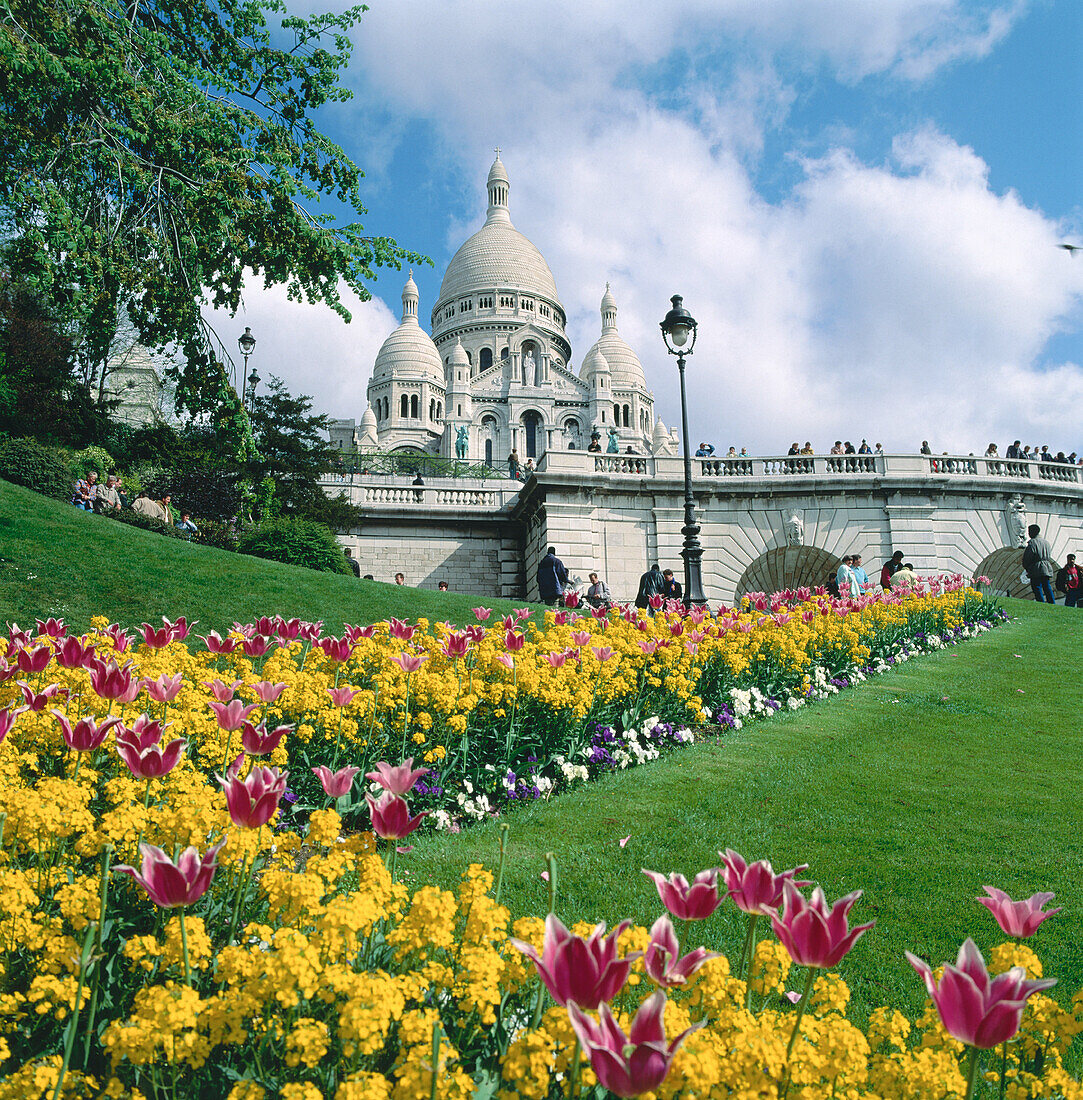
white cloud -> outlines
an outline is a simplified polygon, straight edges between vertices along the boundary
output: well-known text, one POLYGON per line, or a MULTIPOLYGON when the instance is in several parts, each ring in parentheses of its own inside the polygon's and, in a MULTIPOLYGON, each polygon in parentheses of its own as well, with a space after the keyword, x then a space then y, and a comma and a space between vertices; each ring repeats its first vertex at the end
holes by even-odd
POLYGON ((346 418, 359 419, 366 406, 365 391, 375 356, 382 342, 399 321, 379 298, 364 302, 344 286, 341 299, 353 318, 348 324, 326 306, 290 301, 284 286, 265 289, 260 278, 251 275, 246 282, 243 309, 234 319, 225 311, 205 311, 205 316, 240 368, 242 363, 235 341, 248 325, 258 341, 249 362, 249 374, 254 369, 265 382, 274 374, 282 379, 291 393, 313 396, 313 412, 329 414, 333 419, 346 418))

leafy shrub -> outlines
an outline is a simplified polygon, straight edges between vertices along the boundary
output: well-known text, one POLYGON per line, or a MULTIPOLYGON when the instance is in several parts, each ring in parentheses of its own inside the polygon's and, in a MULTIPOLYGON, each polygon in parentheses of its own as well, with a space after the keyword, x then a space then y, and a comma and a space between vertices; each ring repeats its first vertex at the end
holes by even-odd
POLYGON ((0 441, 0 477, 11 482, 28 488, 47 496, 70 501, 73 493, 74 475, 66 460, 55 450, 29 439, 19 438, 0 441))
POLYGON ((237 552, 239 544, 239 533, 235 526, 229 523, 197 517, 195 521, 199 529, 199 533, 192 536, 192 541, 199 544, 225 550, 237 552))
POLYGON ((263 523, 242 533, 239 544, 240 552, 267 559, 317 570, 343 574, 350 572, 341 547, 330 530, 324 525, 297 518, 277 518, 263 523))
POLYGON ((71 466, 78 476, 85 478, 91 471, 97 472, 100 480, 103 484, 110 471, 116 470, 115 462, 111 454, 102 447, 95 445, 90 445, 75 454, 71 462, 71 466))
POLYGON ((167 494, 171 495, 175 512, 186 511, 205 520, 227 521, 240 512, 240 497, 237 474, 225 471, 201 468, 176 468, 142 464, 133 471, 138 476, 141 486, 155 499, 160 499, 167 494))
POLYGON ((126 525, 172 537, 181 537, 179 532, 171 525, 166 524, 152 518, 133 511, 129 508, 118 512, 112 511, 105 513, 106 517, 113 519, 126 525))

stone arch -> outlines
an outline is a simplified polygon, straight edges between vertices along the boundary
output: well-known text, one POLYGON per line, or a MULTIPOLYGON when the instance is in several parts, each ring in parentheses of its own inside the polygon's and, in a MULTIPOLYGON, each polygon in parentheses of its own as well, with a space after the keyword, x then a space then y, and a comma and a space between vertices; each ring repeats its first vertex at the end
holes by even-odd
MULTIPOLYGON (((985 576, 990 578, 990 587, 995 595, 1005 594, 1015 598, 1034 600, 1029 581, 1022 580, 1022 548, 1000 548, 987 555, 973 570, 972 577, 985 576)), ((1061 564, 1054 562, 1054 570, 1059 570, 1061 564)))
POLYGON ((801 545, 780 547, 768 550, 755 559, 748 565, 738 581, 735 590, 736 599, 749 592, 773 592, 788 588, 823 586, 834 576, 841 562, 840 557, 818 547, 801 545))

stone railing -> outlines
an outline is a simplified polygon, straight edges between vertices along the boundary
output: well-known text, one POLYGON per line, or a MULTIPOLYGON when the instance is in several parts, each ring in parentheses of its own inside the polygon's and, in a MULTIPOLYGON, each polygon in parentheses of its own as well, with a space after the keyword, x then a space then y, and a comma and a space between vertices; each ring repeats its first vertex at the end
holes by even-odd
MULTIPOLYGON (((812 478, 841 478, 927 477, 931 479, 970 477, 1037 483, 1055 482, 1083 486, 1083 468, 1059 463, 972 456, 906 454, 902 455, 852 455, 755 456, 692 458, 691 467, 694 480, 743 479, 798 482, 812 478)), ((643 456, 565 451, 549 451, 538 462, 538 475, 561 474, 580 476, 592 474, 619 477, 683 477, 683 459, 677 456, 643 456)))
POLYGON ((509 479, 491 479, 485 482, 444 479, 422 485, 403 484, 403 478, 385 475, 328 473, 321 478, 320 485, 331 497, 344 492, 350 503, 364 507, 396 509, 433 509, 445 511, 490 513, 499 509, 516 497, 523 485, 509 479))

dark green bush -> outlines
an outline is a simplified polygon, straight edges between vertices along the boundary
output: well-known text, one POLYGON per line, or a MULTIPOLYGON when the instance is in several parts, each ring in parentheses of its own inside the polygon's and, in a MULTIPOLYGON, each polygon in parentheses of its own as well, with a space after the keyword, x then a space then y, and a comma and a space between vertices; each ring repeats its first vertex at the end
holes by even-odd
POLYGON ((241 533, 239 548, 241 552, 267 559, 317 570, 343 574, 351 573, 341 547, 330 530, 324 525, 296 518, 275 518, 241 533))
POLYGON ((179 532, 172 526, 163 523, 157 520, 133 511, 129 508, 119 512, 111 511, 104 513, 105 517, 113 519, 126 525, 172 537, 181 537, 179 532))
POLYGON ((75 476, 65 459, 56 451, 33 440, 22 438, 13 438, 0 441, 0 478, 57 499, 70 501, 73 494, 75 476))
POLYGON ((199 533, 192 536, 192 541, 199 544, 236 552, 239 545, 239 532, 235 526, 227 522, 223 522, 196 517, 195 521, 199 529, 199 533))

